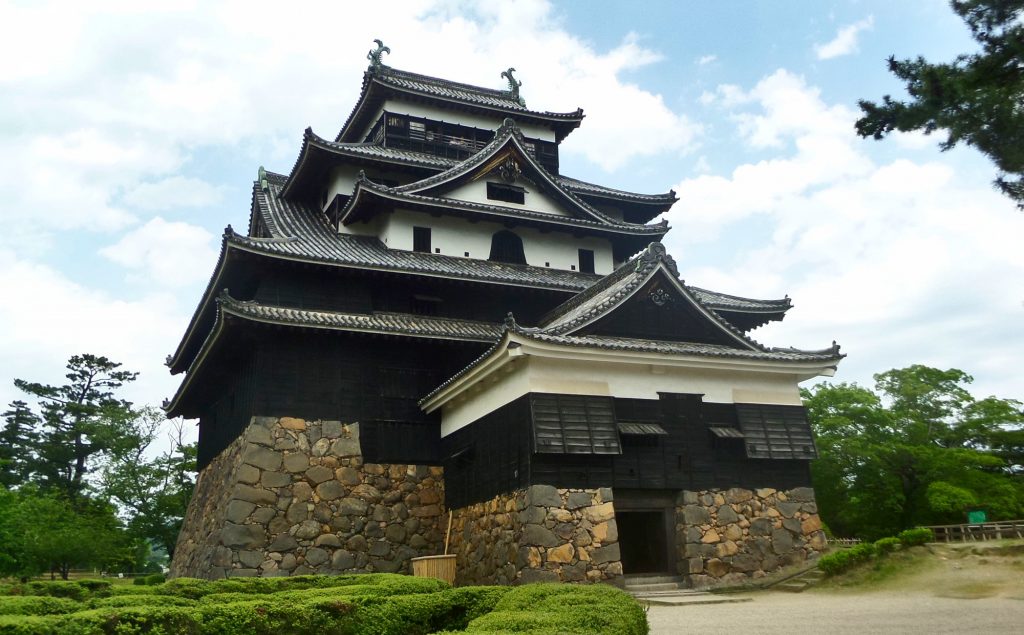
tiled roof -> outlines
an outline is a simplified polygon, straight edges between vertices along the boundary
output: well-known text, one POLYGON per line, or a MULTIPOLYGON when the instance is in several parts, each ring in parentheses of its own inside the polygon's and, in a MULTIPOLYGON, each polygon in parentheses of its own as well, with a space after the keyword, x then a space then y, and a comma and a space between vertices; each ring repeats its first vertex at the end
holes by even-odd
MULTIPOLYGON (((387 147, 373 143, 342 143, 325 139, 315 134, 311 128, 306 128, 303 138, 303 147, 291 173, 293 179, 308 146, 319 148, 343 157, 381 161, 394 164, 443 171, 450 169, 462 162, 457 159, 442 157, 423 152, 387 147)), ((584 196, 594 196, 606 199, 669 208, 677 199, 673 190, 662 194, 646 194, 630 192, 587 182, 566 176, 558 175, 550 175, 560 186, 577 195, 584 196)))
POLYGON ((765 348, 761 350, 745 350, 723 345, 655 340, 649 340, 587 335, 582 336, 564 335, 554 335, 526 329, 520 332, 527 337, 539 341, 572 346, 624 351, 647 352, 675 355, 694 355, 712 357, 775 361, 813 362, 839 360, 842 356, 837 345, 831 348, 813 351, 808 351, 792 348, 765 348))
POLYGON ((511 264, 467 258, 389 249, 377 237, 340 234, 332 228, 323 213, 304 204, 283 199, 278 195, 285 176, 267 173, 268 191, 264 192, 257 187, 255 212, 260 215, 273 238, 255 238, 233 234, 228 238, 232 243, 247 250, 304 261, 456 278, 573 291, 584 288, 600 276, 537 266, 511 264))
POLYGON ((844 357, 835 343, 828 349, 806 351, 793 348, 762 348, 755 350, 740 349, 723 345, 587 335, 579 336, 550 334, 543 330, 519 327, 509 318, 506 322, 504 336, 481 355, 457 373, 446 380, 419 401, 421 406, 446 389, 511 342, 510 335, 530 340, 564 346, 618 351, 747 360, 768 362, 801 363, 837 362, 844 357))
POLYGON ((321 311, 273 306, 250 301, 241 301, 223 296, 218 300, 222 310, 228 313, 257 321, 281 325, 295 325, 334 330, 389 334, 435 339, 450 339, 490 343, 501 336, 502 328, 500 324, 458 319, 423 316, 402 313, 380 312, 369 314, 321 311))
POLYGON ((764 300, 748 298, 720 293, 688 285, 689 290, 693 292, 701 301, 718 311, 728 311, 762 313, 773 313, 784 312, 793 306, 789 296, 782 299, 764 300))
POLYGON ((549 225, 553 224, 615 232, 619 234, 640 235, 651 237, 660 237, 665 235, 669 228, 665 225, 640 225, 620 223, 610 224, 584 218, 569 217, 499 205, 406 193, 400 188, 387 187, 363 178, 358 182, 356 193, 350 197, 339 218, 347 225, 346 218, 356 210, 364 198, 359 195, 364 191, 370 192, 372 196, 381 197, 415 206, 422 206, 455 210, 476 214, 510 217, 539 222, 549 225))
MULTIPOLYGON (((569 190, 561 185, 557 178, 545 169, 525 148, 526 142, 517 126, 511 119, 507 119, 496 131, 493 139, 477 153, 447 170, 416 182, 398 187, 396 191, 414 194, 422 194, 441 185, 462 179, 496 156, 506 147, 513 147, 527 164, 527 168, 540 180, 537 184, 547 189, 565 202, 578 214, 607 225, 647 227, 623 222, 610 217, 598 210, 569 190)), ((663 221, 659 225, 667 232, 667 222, 663 221)))
POLYGON ((704 304, 702 298, 692 292, 679 277, 675 262, 660 243, 651 243, 646 249, 603 279, 551 311, 541 318, 540 325, 544 332, 557 335, 568 334, 610 312, 629 297, 659 269, 665 272, 677 289, 703 312, 709 320, 742 347, 763 351, 769 350, 750 337, 746 333, 724 318, 711 306, 704 304))
POLYGON ((555 126, 559 140, 580 124, 584 116, 582 109, 564 113, 532 110, 526 107, 510 92, 471 85, 396 69, 382 65, 379 69, 369 70, 364 74, 362 91, 359 100, 335 140, 341 141, 355 132, 353 123, 365 120, 371 110, 370 104, 380 99, 379 91, 394 91, 423 99, 441 101, 476 110, 490 111, 499 116, 506 114, 522 120, 542 122, 555 126))

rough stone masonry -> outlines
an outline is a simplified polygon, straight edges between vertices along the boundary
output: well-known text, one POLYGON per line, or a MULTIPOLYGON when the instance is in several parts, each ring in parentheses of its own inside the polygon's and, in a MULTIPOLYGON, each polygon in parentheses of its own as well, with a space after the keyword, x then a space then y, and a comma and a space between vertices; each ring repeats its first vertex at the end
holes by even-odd
MULTIPOLYGON (((412 557, 442 554, 447 526, 442 468, 434 466, 364 463, 360 452, 358 424, 290 418, 254 417, 244 433, 203 470, 186 515, 171 568, 171 575, 208 578, 354 572, 410 572, 412 557)), ((613 492, 611 488, 571 489, 534 485, 453 511, 450 553, 457 554, 457 584, 514 584, 539 581, 622 583, 623 574, 613 492)), ((814 557, 826 546, 811 488, 782 491, 771 489, 733 489, 678 493, 676 509, 676 570, 697 587, 730 584, 814 557)))

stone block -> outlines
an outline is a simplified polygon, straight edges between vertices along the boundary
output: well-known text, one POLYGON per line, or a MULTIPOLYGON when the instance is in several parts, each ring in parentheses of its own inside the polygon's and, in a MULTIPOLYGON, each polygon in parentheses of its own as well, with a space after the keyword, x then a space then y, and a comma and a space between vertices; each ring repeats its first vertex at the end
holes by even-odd
POLYGON ((387 540, 393 543, 402 543, 406 540, 407 533, 404 527, 398 524, 391 524, 385 530, 384 535, 387 540))
POLYGON ((704 573, 704 562, 702 558, 696 557, 698 558, 688 558, 686 570, 681 573, 696 574, 704 573))
POLYGON ((793 534, 784 529, 777 529, 772 532, 772 548, 776 554, 783 555, 790 552, 794 548, 793 538, 793 534))
POLYGON ((351 552, 344 550, 336 550, 331 558, 331 567, 338 571, 342 571, 352 569, 355 565, 355 557, 351 552))
POLYGON ((242 500, 233 500, 228 503, 226 511, 226 520, 233 523, 239 524, 246 520, 256 507, 254 503, 242 500))
POLYGON ((739 517, 730 505, 723 505, 717 509, 717 521, 719 525, 727 525, 738 522, 739 517))
POLYGON ((724 532, 724 536, 727 540, 738 541, 743 538, 743 529, 736 524, 731 524, 726 527, 724 532))
POLYGON ((730 570, 730 565, 721 559, 714 558, 705 562, 705 571, 711 576, 718 578, 727 574, 730 570))
POLYGON ((286 417, 282 417, 278 423, 279 426, 287 430, 298 431, 304 431, 307 427, 306 421, 300 418, 286 417))
POLYGON ((311 549, 306 549, 306 563, 310 566, 318 566, 328 561, 327 551, 318 547, 314 547, 311 549))
POLYGON ((345 545, 348 550, 355 552, 366 552, 368 548, 368 543, 365 537, 361 535, 354 535, 346 541, 345 545))
POLYGON ((733 557, 730 564, 733 571, 744 572, 752 572, 760 569, 760 560, 749 554, 740 554, 733 557))
POLYGON ((346 487, 336 480, 328 480, 319 484, 315 490, 320 499, 326 501, 333 501, 346 495, 346 487))
POLYGON ((753 496, 753 492, 747 489, 739 488, 731 488, 724 493, 727 502, 733 504, 742 503, 750 500, 753 496))
POLYGON ((273 471, 264 471, 260 479, 261 485, 266 488, 276 488, 285 486, 290 484, 292 480, 290 474, 273 471))
POLYGON ((262 546, 266 540, 266 532, 261 526, 248 524, 244 525, 235 524, 230 522, 225 524, 221 531, 221 540, 222 544, 228 547, 243 547, 252 548, 262 546))
POLYGON ((546 516, 545 508, 529 506, 519 512, 519 522, 525 524, 539 524, 543 522, 546 516))
POLYGON ((267 550, 271 552, 288 552, 298 547, 298 544, 295 538, 289 534, 280 534, 267 546, 267 550))
POLYGON ((588 492, 570 492, 567 497, 566 508, 570 510, 574 510, 590 506, 593 501, 592 495, 588 492))
POLYGON ((360 443, 358 438, 337 438, 331 445, 329 450, 332 456, 341 458, 361 456, 361 452, 360 443))
POLYGON ((814 502, 814 492, 812 488, 806 487, 801 487, 790 490, 786 493, 789 500, 800 502, 814 502))
POLYGON ((615 515, 613 503, 606 502, 583 509, 583 518, 591 523, 596 524, 613 519, 615 515))
POLYGON ((308 456, 301 452, 292 452, 285 455, 283 461, 283 466, 285 470, 291 473, 295 473, 305 471, 309 466, 309 461, 308 456))
POLYGON ((794 518, 790 519, 783 519, 782 524, 783 528, 795 534, 802 534, 801 523, 799 519, 794 518))
POLYGON ((604 543, 617 541, 617 524, 614 519, 605 522, 596 524, 591 528, 590 532, 593 537, 594 541, 604 543))
POLYGON ((766 536, 770 535, 774 528, 774 523, 770 518, 756 518, 750 523, 749 533, 753 536, 766 536))
POLYGON ((718 532, 714 529, 709 529, 702 537, 701 542, 705 544, 712 544, 720 542, 721 538, 718 532))
POLYGON ((568 543, 548 550, 546 554, 546 558, 548 562, 552 562, 565 564, 571 562, 575 554, 575 549, 572 544, 568 544, 568 543))
POLYGON ((593 563, 597 565, 612 562, 617 562, 621 560, 619 543, 613 543, 590 551, 590 556, 593 563))
POLYGON ((813 514, 801 523, 801 531, 803 535, 811 534, 822 529, 822 525, 819 516, 813 514))
POLYGON ((321 531, 320 523, 314 520, 304 520, 296 528, 293 533, 294 537, 300 540, 309 540, 318 536, 321 531))
POLYGON ((560 572, 562 581, 567 582, 578 582, 586 580, 587 566, 585 562, 579 562, 574 565, 567 565, 562 567, 560 572))
POLYGON ((306 470, 305 475, 308 480, 314 485, 317 485, 333 478, 333 470, 320 465, 314 465, 306 470))
POLYGON ((239 561, 244 567, 254 569, 259 567, 263 560, 263 554, 261 551, 251 550, 242 550, 237 553, 239 561))
POLYGON ((562 503, 561 497, 558 492, 557 488, 549 485, 531 485, 526 492, 526 500, 528 505, 547 507, 560 507, 562 503))
MULTIPOLYGON (((371 503, 378 503, 381 499, 381 495, 379 490, 371 485, 367 484, 362 484, 352 488, 351 496, 356 497, 371 503)), ((426 502, 421 499, 421 502, 426 502)))
POLYGON ((738 545, 732 541, 725 541, 716 545, 716 555, 721 558, 734 555, 739 551, 738 545))
POLYGON ((683 508, 683 518, 685 523, 691 525, 700 525, 710 523, 710 515, 708 511, 705 507, 698 505, 688 505, 683 508))
POLYGON ((336 438, 341 436, 343 428, 340 421, 322 421, 322 436, 329 438, 336 438))
POLYGON ((390 560, 382 558, 370 558, 374 571, 385 573, 397 573, 405 566, 405 562, 398 560, 390 560))
POLYGON ((286 520, 291 524, 297 524, 307 519, 308 515, 308 504, 304 502, 295 502, 288 507, 285 516, 286 520))
POLYGON ((261 525, 265 525, 271 521, 276 516, 277 512, 274 508, 266 507, 256 508, 251 517, 252 521, 261 525))
POLYGON ((785 518, 793 518, 800 509, 801 504, 794 502, 779 502, 776 506, 780 513, 785 518))
POLYGON ((562 540, 557 537, 553 532, 539 525, 531 524, 523 526, 520 542, 524 545, 533 546, 553 547, 562 543, 562 540))
POLYGON ((232 498, 257 504, 272 505, 277 503, 277 497, 274 493, 261 488, 258 488, 243 484, 236 484, 232 493, 232 498))
POLYGON ((236 480, 242 483, 250 484, 254 484, 258 482, 260 477, 260 470, 253 466, 246 464, 242 464, 238 466, 236 473, 236 480))
POLYGON ((245 463, 264 470, 277 470, 281 465, 282 461, 282 457, 281 453, 273 449, 255 444, 249 444, 245 449, 242 460, 245 463))
POLYGON ((244 437, 247 442, 267 446, 269 447, 273 445, 274 441, 269 429, 263 426, 250 426, 246 431, 244 437))

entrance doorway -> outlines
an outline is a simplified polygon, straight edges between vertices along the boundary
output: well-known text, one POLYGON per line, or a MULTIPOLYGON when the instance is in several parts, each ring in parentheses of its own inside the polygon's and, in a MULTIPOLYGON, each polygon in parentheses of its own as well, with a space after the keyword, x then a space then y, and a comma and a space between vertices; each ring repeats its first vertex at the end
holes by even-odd
POLYGON ((621 560, 624 574, 659 573, 670 572, 671 567, 668 557, 665 511, 661 510, 652 511, 623 511, 616 514, 621 560))

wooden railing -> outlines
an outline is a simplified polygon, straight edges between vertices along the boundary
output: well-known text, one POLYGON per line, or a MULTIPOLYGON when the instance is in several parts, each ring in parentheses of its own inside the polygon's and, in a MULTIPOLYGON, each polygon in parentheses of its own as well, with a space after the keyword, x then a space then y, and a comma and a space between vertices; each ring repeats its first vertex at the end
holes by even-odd
POLYGON ((1013 538, 1024 538, 1024 520, 1017 520, 975 524, 943 525, 926 527, 934 532, 935 542, 961 542, 978 541, 1013 538))
POLYGON ((843 547, 849 547, 857 545, 863 542, 857 538, 829 538, 827 541, 829 545, 843 547))

